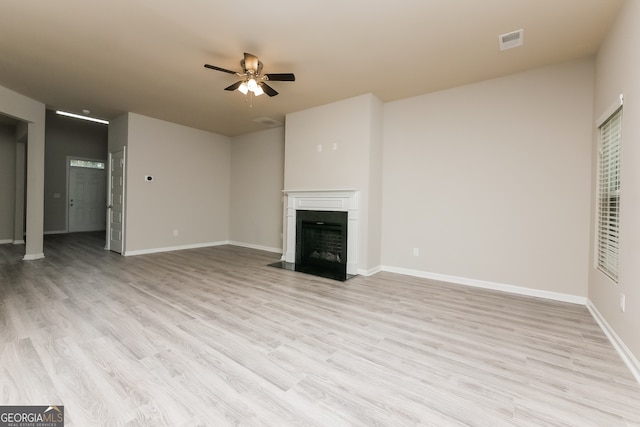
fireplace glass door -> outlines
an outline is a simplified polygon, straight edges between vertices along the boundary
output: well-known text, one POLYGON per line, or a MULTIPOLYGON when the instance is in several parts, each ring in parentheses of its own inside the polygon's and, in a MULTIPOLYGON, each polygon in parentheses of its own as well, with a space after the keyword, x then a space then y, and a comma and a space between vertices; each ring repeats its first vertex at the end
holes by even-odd
POLYGON ((347 212, 335 211, 317 211, 297 210, 296 215, 296 253, 295 270, 308 273, 340 280, 346 280, 347 252, 347 212))

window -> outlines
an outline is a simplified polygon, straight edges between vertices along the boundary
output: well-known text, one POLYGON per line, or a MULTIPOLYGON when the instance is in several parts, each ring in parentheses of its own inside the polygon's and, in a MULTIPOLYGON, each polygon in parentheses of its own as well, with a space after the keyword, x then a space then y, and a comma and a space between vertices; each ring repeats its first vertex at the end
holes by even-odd
POLYGON ((620 149, 622 117, 622 107, 619 107, 599 128, 600 138, 597 210, 598 241, 597 260, 597 267, 611 278, 617 282, 618 278, 618 254, 620 199, 620 149))
POLYGON ((70 166, 75 167, 89 168, 98 169, 105 169, 105 163, 103 162, 87 160, 77 159, 70 159, 70 166))

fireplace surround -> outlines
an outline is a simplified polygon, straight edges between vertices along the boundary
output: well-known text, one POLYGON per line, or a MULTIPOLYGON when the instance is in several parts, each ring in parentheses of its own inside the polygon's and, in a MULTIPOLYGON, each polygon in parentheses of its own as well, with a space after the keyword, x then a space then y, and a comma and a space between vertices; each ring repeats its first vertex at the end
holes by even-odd
MULTIPOLYGON (((296 266, 296 249, 298 242, 298 224, 297 217, 298 211, 310 212, 314 211, 335 212, 346 212, 345 236, 346 240, 346 247, 342 249, 346 255, 346 262, 344 262, 347 278, 358 274, 358 234, 359 220, 358 213, 359 207, 357 190, 347 190, 285 190, 286 200, 286 222, 285 226, 286 236, 284 241, 283 262, 296 266)), ((306 213, 302 215, 310 215, 306 213)))

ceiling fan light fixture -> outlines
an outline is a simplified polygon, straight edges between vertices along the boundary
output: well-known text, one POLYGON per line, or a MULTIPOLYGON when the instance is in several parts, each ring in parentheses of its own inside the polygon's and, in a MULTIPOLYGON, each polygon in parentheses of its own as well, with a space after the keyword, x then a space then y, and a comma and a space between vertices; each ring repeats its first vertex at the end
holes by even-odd
POLYGON ((253 78, 249 78, 249 79, 247 82, 247 86, 250 91, 255 92, 255 91, 258 86, 258 85, 255 79, 253 78))
POLYGON ((244 57, 240 62, 242 68, 242 72, 237 72, 209 64, 204 64, 205 69, 206 68, 238 76, 242 79, 223 89, 227 91, 233 91, 237 90, 243 94, 247 98, 250 91, 252 96, 258 96, 265 94, 271 97, 278 95, 278 92, 265 82, 272 81, 291 82, 295 81, 295 77, 293 73, 278 73, 262 74, 263 64, 256 56, 245 52, 244 57))

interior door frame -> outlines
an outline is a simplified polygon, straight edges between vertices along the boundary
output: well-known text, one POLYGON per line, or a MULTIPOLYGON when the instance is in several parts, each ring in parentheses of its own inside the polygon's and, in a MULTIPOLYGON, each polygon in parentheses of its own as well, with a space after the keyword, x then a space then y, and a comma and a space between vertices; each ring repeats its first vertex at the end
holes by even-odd
POLYGON ((122 250, 121 255, 125 255, 125 241, 126 223, 124 219, 125 217, 126 203, 126 161, 127 147, 123 146, 122 148, 114 151, 109 151, 106 167, 107 167, 107 197, 106 232, 106 237, 105 250, 111 250, 111 210, 110 206, 112 205, 112 171, 113 153, 120 151, 122 151, 123 170, 122 175, 123 184, 122 189, 122 196, 123 200, 122 207, 122 250))
POLYGON ((68 155, 66 158, 66 195, 65 218, 66 216, 65 225, 66 229, 65 232, 69 234, 69 219, 70 191, 70 169, 71 171, 70 160, 72 159, 83 160, 97 162, 101 162, 105 164, 105 170, 107 166, 107 160, 105 159, 87 158, 87 157, 68 155))

